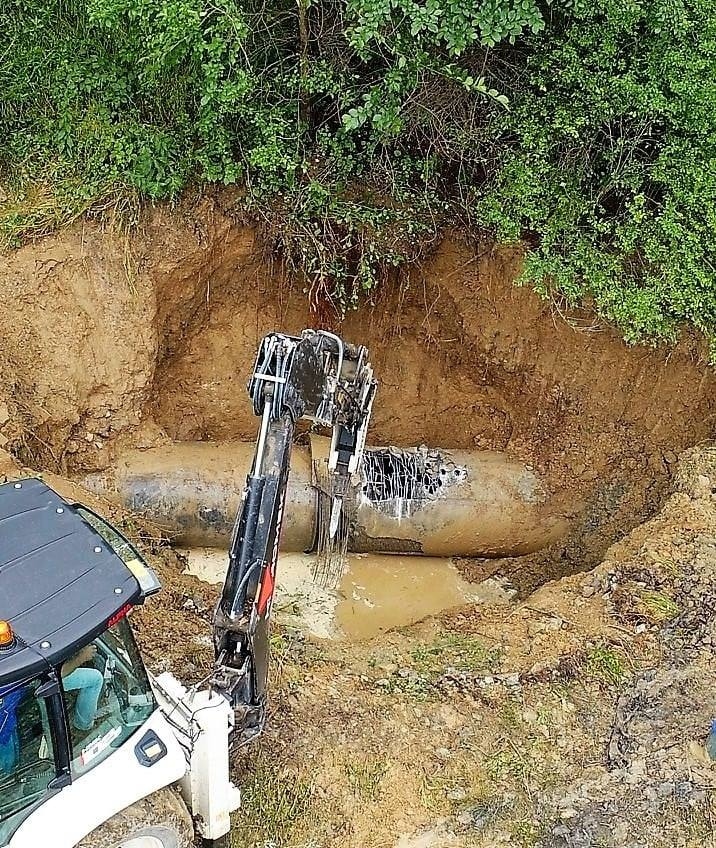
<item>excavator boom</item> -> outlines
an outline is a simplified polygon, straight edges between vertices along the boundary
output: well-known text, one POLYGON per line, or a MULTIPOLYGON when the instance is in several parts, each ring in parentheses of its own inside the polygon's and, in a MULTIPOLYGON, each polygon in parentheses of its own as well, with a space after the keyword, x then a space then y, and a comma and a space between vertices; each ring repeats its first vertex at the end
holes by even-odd
POLYGON ((261 731, 265 717, 269 645, 269 623, 274 590, 281 525, 294 434, 297 423, 303 418, 333 430, 328 466, 333 478, 334 501, 330 521, 330 534, 338 528, 343 493, 360 463, 376 387, 366 348, 344 343, 338 336, 324 331, 304 330, 300 338, 274 333, 263 338, 248 387, 255 414, 261 418, 255 453, 232 534, 227 572, 214 620, 215 667, 211 687, 228 698, 236 714, 236 733, 241 741, 248 741, 261 731))

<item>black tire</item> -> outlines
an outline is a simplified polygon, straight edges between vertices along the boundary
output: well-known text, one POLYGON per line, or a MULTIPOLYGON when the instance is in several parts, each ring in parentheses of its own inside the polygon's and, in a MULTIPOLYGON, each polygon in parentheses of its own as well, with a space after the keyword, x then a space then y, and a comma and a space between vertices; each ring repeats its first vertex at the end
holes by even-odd
POLYGON ((194 843, 193 823, 184 803, 177 793, 172 789, 164 788, 122 810, 82 840, 75 848, 191 848, 194 843))

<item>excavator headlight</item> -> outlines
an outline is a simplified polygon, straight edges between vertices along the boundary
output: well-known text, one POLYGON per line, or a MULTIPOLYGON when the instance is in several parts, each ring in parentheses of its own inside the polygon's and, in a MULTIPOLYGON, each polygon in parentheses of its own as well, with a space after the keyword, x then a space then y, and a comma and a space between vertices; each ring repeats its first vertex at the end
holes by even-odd
POLYGON ((5 620, 0 620, 0 650, 12 648, 15 644, 15 636, 9 622, 5 620))

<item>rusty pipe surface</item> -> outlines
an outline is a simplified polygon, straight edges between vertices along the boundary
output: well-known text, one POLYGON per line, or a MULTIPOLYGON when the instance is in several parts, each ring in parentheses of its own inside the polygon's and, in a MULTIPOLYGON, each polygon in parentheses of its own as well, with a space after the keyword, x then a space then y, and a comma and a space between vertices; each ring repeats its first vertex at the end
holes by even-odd
MULTIPOLYGON (((361 552, 413 553, 434 556, 512 556, 536 551, 566 534, 567 522, 554 505, 538 475, 528 467, 500 453, 419 448, 401 449, 367 447, 361 472, 345 501, 349 551, 361 552)), ((177 543, 189 547, 227 545, 254 450, 253 444, 236 442, 217 443, 181 443, 140 451, 122 453, 113 469, 83 477, 82 485, 147 517, 174 534, 177 543)), ((283 551, 308 551, 315 545, 319 520, 326 514, 322 467, 327 453, 325 439, 312 436, 309 446, 294 446, 281 545, 283 551)))

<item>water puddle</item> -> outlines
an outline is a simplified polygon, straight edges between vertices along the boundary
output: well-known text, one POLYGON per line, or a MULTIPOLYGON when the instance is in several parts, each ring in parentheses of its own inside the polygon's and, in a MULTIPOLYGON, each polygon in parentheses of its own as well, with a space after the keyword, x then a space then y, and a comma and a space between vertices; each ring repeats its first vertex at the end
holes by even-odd
MULTIPOLYGON (((413 623, 427 616, 468 603, 505 603, 511 599, 511 592, 497 580, 490 579, 478 584, 470 584, 462 578, 450 559, 443 558, 364 554, 349 554, 347 571, 336 588, 319 586, 313 579, 314 555, 282 552, 279 561, 274 613, 277 620, 293 625, 318 638, 347 639, 367 639, 387 630, 413 623)), ((227 560, 224 550, 203 548, 181 551, 187 557, 189 573, 206 582, 219 584, 223 582, 227 560)))
POLYGON ((350 557, 350 565, 339 586, 339 599, 336 610, 335 621, 339 631, 351 638, 367 638, 390 629, 415 622, 429 615, 464 604, 480 601, 479 588, 464 581, 449 559, 426 557, 355 555, 350 557))

